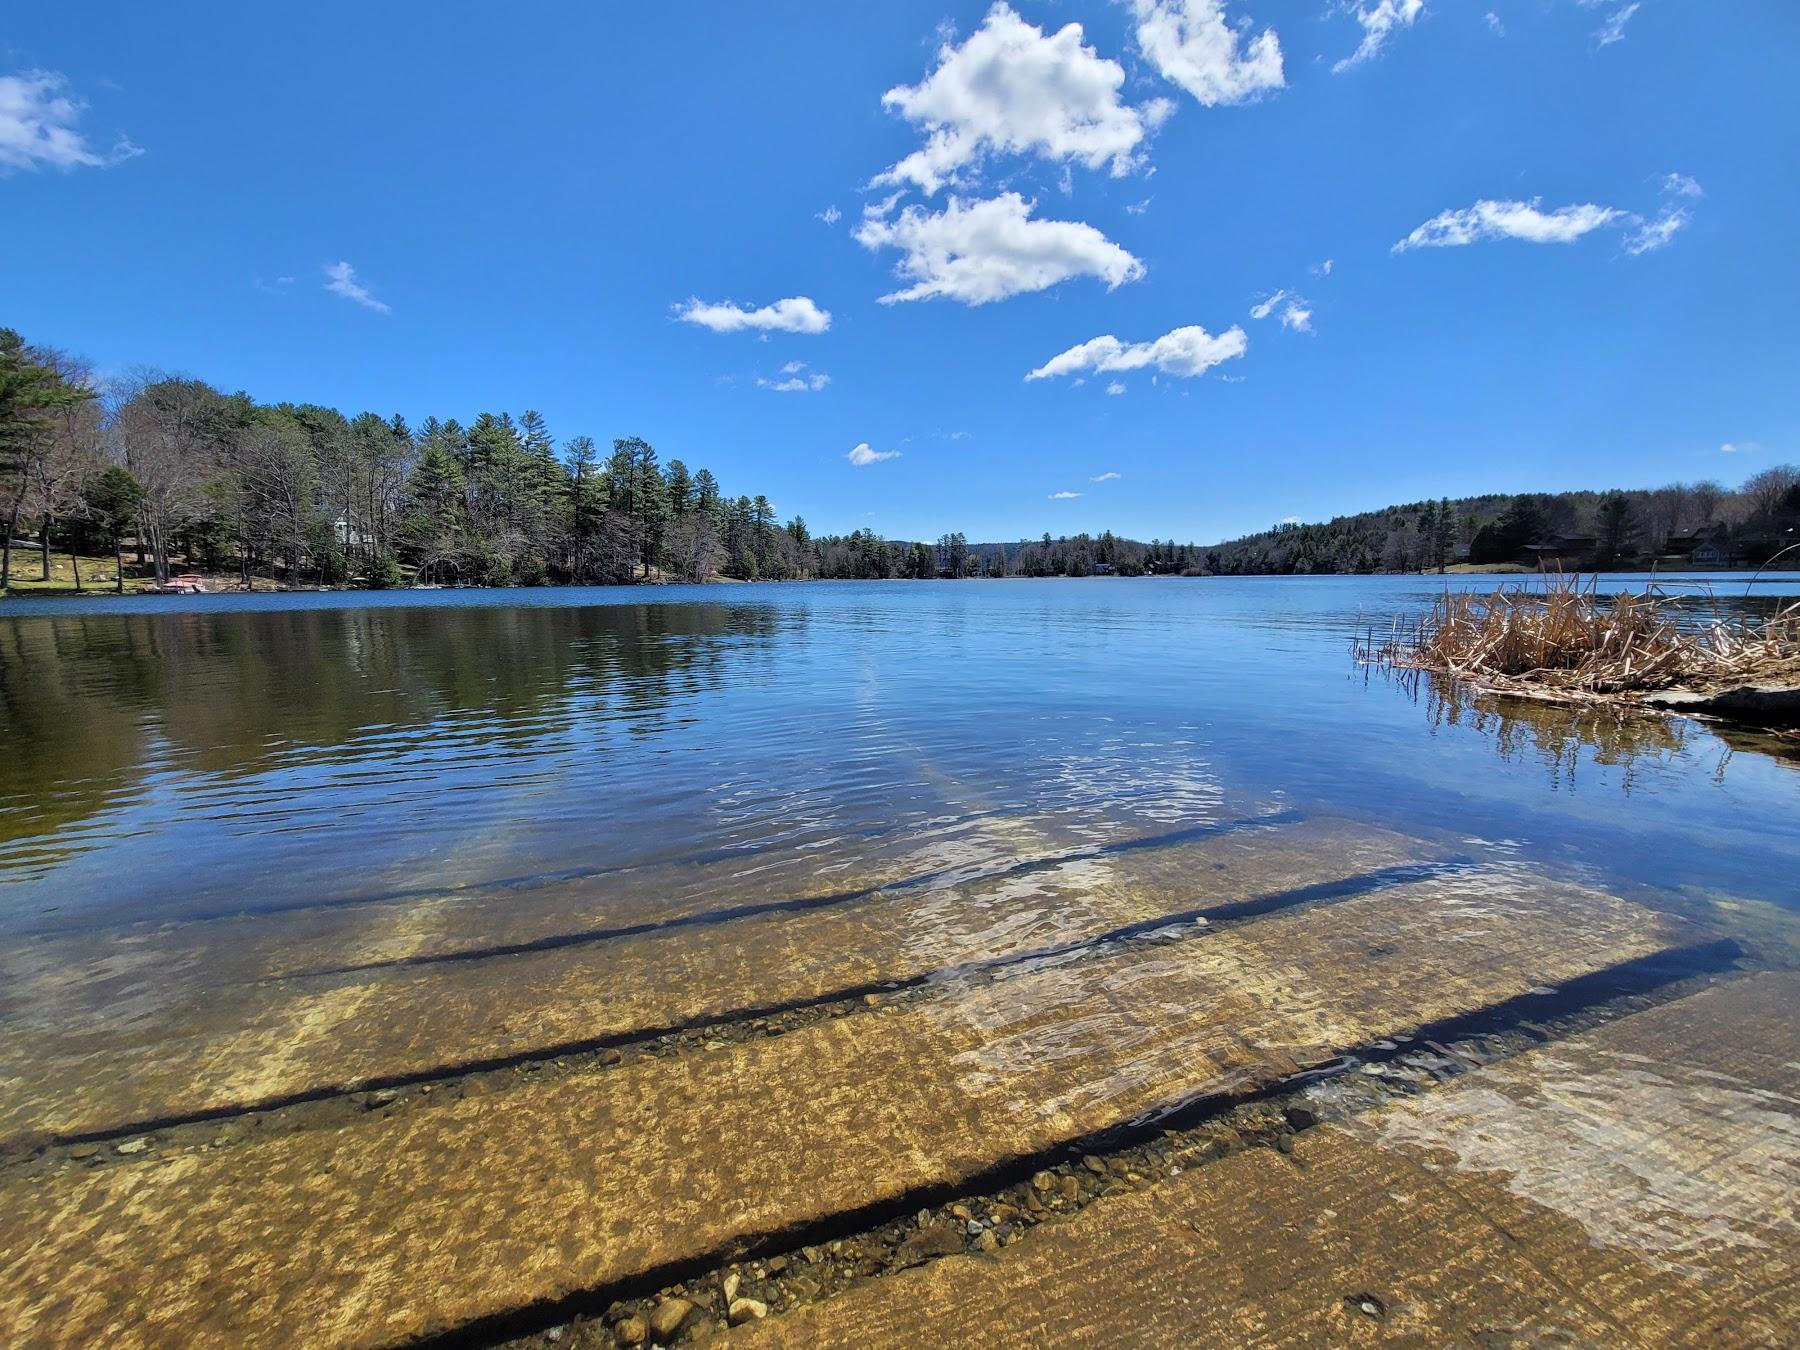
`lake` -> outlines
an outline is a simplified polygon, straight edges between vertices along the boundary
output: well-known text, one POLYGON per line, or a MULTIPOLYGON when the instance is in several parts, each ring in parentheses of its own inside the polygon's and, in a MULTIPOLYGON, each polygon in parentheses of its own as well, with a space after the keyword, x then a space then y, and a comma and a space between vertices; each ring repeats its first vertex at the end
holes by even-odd
MULTIPOLYGON (((1355 666, 1350 643, 1425 608, 1445 585, 1488 591, 1494 578, 1393 576, 857 583, 18 601, 0 606, 0 1135, 12 1160, 0 1188, 98 1187, 83 1202, 155 1233, 157 1206, 239 1224, 238 1199, 269 1176, 351 1176, 375 1125, 400 1158, 473 1149, 451 1183, 480 1190, 438 1215, 422 1171, 414 1201, 357 1208, 400 1182, 391 1171, 258 1227, 243 1299, 171 1296, 168 1327, 267 1331, 267 1310, 337 1337, 328 1307, 381 1305, 380 1341, 462 1326, 535 1333, 733 1260, 898 1222, 936 1195, 992 1195, 1072 1149, 1141 1147, 1147 1122, 1218 1131, 1220 1104, 1301 1086, 1329 1106, 1345 1067, 1470 1036, 1442 1073, 1512 1057, 1527 1023, 1599 1035, 1630 999, 1688 1010, 1728 972, 1792 970, 1800 912, 1800 758, 1789 744, 1700 725, 1484 699, 1355 666), (566 1218, 600 1203, 534 1146, 604 1137, 632 1182, 607 1177, 609 1213, 669 1212, 668 1231, 539 1232, 514 1195, 520 1185, 566 1218), (320 1284, 321 1241, 398 1253, 431 1211, 453 1266, 395 1277, 374 1256, 320 1284), (561 1117, 588 1074, 689 1074, 575 1121, 561 1117), (105 1191, 136 1166, 137 1139, 166 1160, 222 1151, 200 1171, 161 1168, 167 1199, 105 1191), (948 1074, 892 1119, 868 1102, 926 1072, 948 1074), (497 1192, 479 1152, 502 1145, 532 1179, 497 1192), (857 1170, 883 1138, 919 1167, 857 1170), (784 1074, 750 1067, 808 1039, 819 1041, 784 1074), (508 1214, 506 1234, 463 1231, 485 1204, 508 1214), (903 1136, 941 1116, 963 1143, 903 1136), (1230 1005, 1229 1035, 1182 1020, 1230 1005), (743 1176, 670 1163, 727 1154, 743 1176), (796 1152, 749 1141, 773 1117, 796 1152), (484 1125, 433 1135, 480 1102, 484 1125), (751 1172, 767 1210, 736 1204, 751 1172), (785 1155, 775 1174, 739 1159, 785 1155)), ((107 1285, 116 1272, 74 1233, 29 1297, 84 1326, 76 1284, 107 1285)), ((1800 581, 1711 574, 1692 604, 1766 610, 1800 581)), ((1715 1236, 1768 1198, 1685 1212, 1648 1172, 1637 1180, 1715 1236)), ((831 1258, 799 1295, 760 1265, 767 1299, 830 1302, 831 1258)), ((206 1244, 192 1237, 148 1279, 182 1285, 206 1244)), ((1768 1124, 1776 1183, 1800 1153, 1768 1124)), ((1099 1189, 1075 1166, 1071 1222, 1099 1189)), ((1575 1164, 1530 1199, 1555 1208, 1575 1164)))
MULTIPOLYGON (((1428 606, 1441 583, 1416 576, 779 585, 15 602, 0 610, 0 931, 362 901, 405 892, 507 888, 589 872, 607 910, 642 917, 684 892, 764 891, 911 853, 971 815, 1028 818, 1070 845, 1280 808, 1449 837, 1475 833, 1558 867, 1593 868, 1612 882, 1800 903, 1800 771, 1678 721, 1622 730, 1523 705, 1459 709, 1364 675, 1348 659, 1351 637, 1428 606)), ((1719 594, 1742 593, 1743 578, 1710 577, 1719 594)), ((1487 590, 1491 578, 1450 578, 1452 585, 1487 590)))

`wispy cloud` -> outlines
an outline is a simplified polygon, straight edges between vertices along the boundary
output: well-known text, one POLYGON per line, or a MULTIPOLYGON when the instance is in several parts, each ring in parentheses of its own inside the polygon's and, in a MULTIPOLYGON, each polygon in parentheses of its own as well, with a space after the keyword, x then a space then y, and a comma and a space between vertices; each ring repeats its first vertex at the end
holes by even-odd
POLYGON ((1094 483, 1101 483, 1120 479, 1122 476, 1119 472, 1113 471, 1108 471, 1092 477, 1090 481, 1094 483))
POLYGON ((1126 372, 1152 367, 1165 373, 1183 377, 1196 377, 1222 362, 1242 356, 1248 345, 1243 328, 1235 326, 1216 337, 1198 325, 1178 328, 1152 341, 1127 344, 1108 334, 1067 349, 1027 374, 1027 381, 1049 378, 1089 370, 1097 372, 1126 372))
POLYGON ((1627 253, 1636 256, 1659 250, 1669 245, 1679 231, 1689 223, 1691 216, 1685 209, 1672 207, 1664 211, 1652 220, 1640 222, 1625 238, 1624 247, 1627 253))
POLYGON ((1071 500, 1081 497, 1082 493, 1075 491, 1066 491, 1059 491, 1048 494, 1048 500, 1071 500))
POLYGON ((1490 32, 1496 36, 1505 37, 1506 30, 1502 21, 1496 13, 1489 11, 1484 14, 1483 21, 1490 32))
POLYGON ((1725 442, 1719 447, 1721 453, 1731 454, 1746 453, 1760 453, 1763 448, 1760 444, 1752 441, 1743 441, 1739 442, 1725 442))
POLYGON ((323 269, 326 280, 323 287, 329 292, 380 313, 390 313, 390 306, 373 295, 358 277, 353 266, 346 260, 324 265, 323 269))
POLYGON ((1635 256, 1665 248, 1680 230, 1686 227, 1692 219, 1690 208, 1682 203, 1695 201, 1704 196, 1704 190, 1694 178, 1677 172, 1671 172, 1663 176, 1660 186, 1666 204, 1653 220, 1638 222, 1626 239, 1624 246, 1627 252, 1635 256))
POLYGON ((1281 325, 1294 331, 1312 333, 1312 308, 1307 300, 1282 288, 1270 294, 1252 307, 1249 311, 1251 319, 1259 321, 1267 319, 1279 309, 1279 321, 1281 325))
POLYGON ((900 457, 902 453, 898 450, 878 451, 872 448, 868 443, 860 443, 846 454, 845 458, 854 466, 863 467, 900 457))
POLYGON ((144 153, 122 133, 108 150, 95 149, 78 125, 88 105, 69 90, 67 80, 61 73, 37 68, 0 76, 0 177, 17 171, 44 168, 68 170, 84 167, 109 167, 144 153))
POLYGON ((729 301, 710 303, 695 298, 675 307, 676 317, 682 321, 696 324, 716 333, 732 333, 744 331, 775 331, 808 334, 819 334, 829 330, 832 315, 806 296, 783 298, 769 305, 753 309, 735 304, 729 301))
POLYGON ((815 214, 815 218, 830 226, 835 225, 842 217, 842 213, 834 203, 821 212, 815 214))
POLYGON ((1566 205, 1546 213, 1535 199, 1528 201, 1482 200, 1467 208, 1444 211, 1413 230, 1406 238, 1393 245, 1393 253, 1427 247, 1457 247, 1488 240, 1511 239, 1534 243, 1572 243, 1591 232, 1621 219, 1625 212, 1591 203, 1566 205))
POLYGON ((1341 73, 1376 57, 1394 31, 1411 26, 1425 12, 1424 0, 1380 0, 1371 4, 1346 1, 1338 6, 1340 11, 1352 15, 1363 30, 1363 36, 1357 48, 1348 56, 1336 62, 1332 68, 1334 73, 1341 73))
POLYGON ((1699 183, 1686 175, 1671 172, 1663 176, 1659 186, 1665 202, 1654 217, 1595 203, 1572 204, 1549 211, 1542 210, 1539 200, 1517 201, 1482 200, 1467 208, 1445 211, 1421 225, 1392 247, 1394 254, 1425 247, 1457 247, 1485 241, 1508 239, 1540 244, 1570 244, 1601 228, 1614 227, 1624 231, 1623 249, 1633 257, 1665 248, 1692 219, 1687 203, 1705 195, 1699 183))
POLYGON ((1597 47, 1603 48, 1621 41, 1625 38, 1627 25, 1641 6, 1635 2, 1622 5, 1611 13, 1592 36, 1597 47))
POLYGON ((1127 391, 1127 387, 1123 382, 1117 381, 1112 381, 1106 386, 1105 393, 1110 396, 1117 396, 1124 395, 1127 391))
POLYGON ((787 362, 781 369, 782 378, 773 380, 759 376, 755 379, 757 386, 779 392, 817 392, 823 390, 830 382, 830 377, 826 373, 810 369, 805 362, 796 360, 787 362))

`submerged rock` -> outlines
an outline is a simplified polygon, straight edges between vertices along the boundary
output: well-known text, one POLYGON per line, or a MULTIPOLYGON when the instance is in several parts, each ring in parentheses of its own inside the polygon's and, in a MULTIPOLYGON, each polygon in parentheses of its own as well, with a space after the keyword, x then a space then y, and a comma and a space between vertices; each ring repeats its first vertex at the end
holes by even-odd
POLYGON ((677 1333, 692 1312, 695 1305, 685 1298, 671 1297, 659 1301, 651 1310, 648 1320, 649 1331, 660 1341, 667 1341, 677 1333))
POLYGON ((739 1298, 731 1303, 728 1310, 728 1320, 733 1327, 754 1320, 759 1320, 766 1317, 769 1311, 766 1303, 752 1298, 739 1298))
POLYGON ((963 1251, 964 1242, 962 1235, 948 1225, 939 1224, 920 1229, 901 1242, 895 1253, 894 1259, 896 1266, 909 1267, 939 1256, 954 1254, 963 1251))
POLYGON ((147 1150, 149 1146, 149 1140, 143 1137, 139 1137, 121 1142, 115 1145, 115 1152, 124 1155, 131 1155, 141 1153, 147 1150))
POLYGON ((642 1344, 648 1338, 649 1330, 644 1318, 635 1314, 629 1314, 615 1323, 613 1329, 614 1335, 619 1344, 626 1346, 634 1346, 642 1344))

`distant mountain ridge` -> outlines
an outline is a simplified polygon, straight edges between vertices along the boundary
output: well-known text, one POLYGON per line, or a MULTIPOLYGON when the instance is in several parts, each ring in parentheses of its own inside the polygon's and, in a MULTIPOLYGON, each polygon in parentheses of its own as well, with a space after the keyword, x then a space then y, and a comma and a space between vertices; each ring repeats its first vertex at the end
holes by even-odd
POLYGON ((1800 467, 1780 464, 1752 476, 1734 490, 1709 480, 1647 489, 1485 495, 1392 505, 1316 523, 1284 522, 1259 532, 1208 545, 1159 540, 1145 542, 1104 534, 965 546, 980 575, 1182 574, 1201 575, 1397 572, 1431 570, 1459 563, 1560 565, 1566 568, 1625 568, 1662 560, 1706 566, 1759 565, 1792 546, 1800 554, 1800 467))

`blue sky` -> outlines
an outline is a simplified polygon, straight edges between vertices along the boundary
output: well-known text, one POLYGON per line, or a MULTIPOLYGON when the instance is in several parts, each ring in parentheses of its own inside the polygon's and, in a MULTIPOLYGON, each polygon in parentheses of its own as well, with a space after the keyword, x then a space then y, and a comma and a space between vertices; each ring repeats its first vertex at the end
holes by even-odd
POLYGON ((1001 538, 1085 529, 1200 540, 1422 496, 1741 477, 1800 454, 1800 7, 1789 0, 1363 0, 1116 0, 929 4, 107 5, 66 2, 13 10, 0 30, 0 321, 116 372, 140 363, 195 374, 231 391, 419 418, 537 407, 558 435, 637 436, 823 529, 1001 538))

